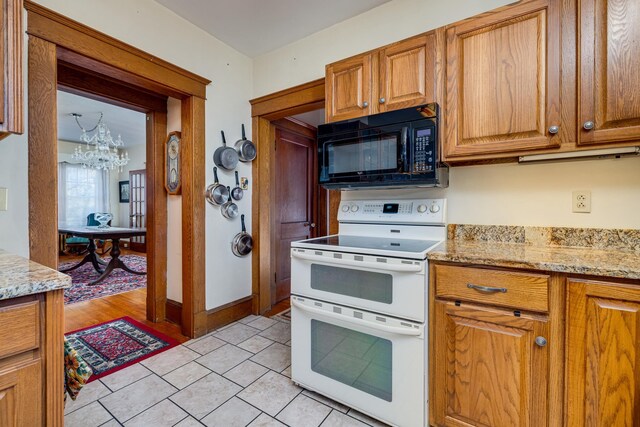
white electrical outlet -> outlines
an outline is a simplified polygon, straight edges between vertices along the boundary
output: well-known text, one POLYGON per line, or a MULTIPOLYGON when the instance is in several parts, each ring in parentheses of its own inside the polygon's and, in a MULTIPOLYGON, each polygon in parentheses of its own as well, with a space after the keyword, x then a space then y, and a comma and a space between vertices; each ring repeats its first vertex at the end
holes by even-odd
POLYGON ((8 209, 8 189, 6 188, 0 188, 0 211, 7 211, 8 209))
POLYGON ((572 212, 577 213, 591 213, 591 192, 586 190, 580 190, 578 191, 573 191, 572 196, 572 212))

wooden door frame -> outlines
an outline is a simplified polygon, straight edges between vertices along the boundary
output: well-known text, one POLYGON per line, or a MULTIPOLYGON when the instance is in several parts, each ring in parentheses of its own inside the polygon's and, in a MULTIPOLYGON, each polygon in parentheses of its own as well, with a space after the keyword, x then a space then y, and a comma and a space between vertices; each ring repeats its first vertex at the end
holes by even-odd
MULTIPOLYGON (((32 2, 26 1, 29 42, 28 57, 29 169, 29 227, 30 259, 53 268, 57 268, 57 76, 59 62, 92 71, 97 83, 104 78, 138 89, 140 93, 181 99, 182 135, 181 145, 182 193, 182 269, 183 273, 182 334, 193 337, 206 333, 205 286, 205 226, 204 220, 205 206, 202 191, 205 185, 205 105, 206 87, 210 81, 32 2)), ((167 116, 166 111, 147 110, 147 237, 149 261, 147 303, 147 319, 154 322, 165 320, 167 245, 167 195, 164 189, 164 162, 163 143, 167 136, 167 116)), ((122 102, 129 107, 137 101, 113 95, 112 103, 122 102)))
POLYGON ((275 262, 275 207, 273 202, 275 194, 275 148, 273 142, 275 138, 275 126, 272 122, 289 116, 324 108, 325 104, 325 78, 314 81, 251 100, 252 112, 252 138, 258 149, 258 155, 252 166, 254 184, 252 188, 252 233, 255 243, 252 255, 252 282, 253 312, 257 314, 267 312, 271 307, 271 289, 274 282, 275 262))

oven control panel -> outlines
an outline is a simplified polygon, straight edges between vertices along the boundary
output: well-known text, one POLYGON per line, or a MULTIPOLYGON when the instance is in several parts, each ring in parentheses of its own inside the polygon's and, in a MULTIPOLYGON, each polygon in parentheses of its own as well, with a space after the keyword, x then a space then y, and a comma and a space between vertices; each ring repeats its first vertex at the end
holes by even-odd
POLYGON ((409 200, 359 200, 341 201, 338 213, 338 221, 343 222, 382 223, 434 224, 446 224, 446 199, 411 199, 409 200))

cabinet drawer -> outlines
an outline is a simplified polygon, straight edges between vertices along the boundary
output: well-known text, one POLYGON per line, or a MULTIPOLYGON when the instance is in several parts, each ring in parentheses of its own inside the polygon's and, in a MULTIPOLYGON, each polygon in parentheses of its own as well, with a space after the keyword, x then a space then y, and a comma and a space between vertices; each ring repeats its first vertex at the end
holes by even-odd
POLYGON ((6 357, 39 347, 39 331, 40 327, 39 314, 39 301, 32 301, 30 302, 7 306, 0 308, 0 336, 0 358, 6 357))
POLYGON ((435 265, 435 289, 436 297, 450 299, 470 301, 530 311, 548 312, 548 287, 549 275, 525 273, 446 265, 435 265))

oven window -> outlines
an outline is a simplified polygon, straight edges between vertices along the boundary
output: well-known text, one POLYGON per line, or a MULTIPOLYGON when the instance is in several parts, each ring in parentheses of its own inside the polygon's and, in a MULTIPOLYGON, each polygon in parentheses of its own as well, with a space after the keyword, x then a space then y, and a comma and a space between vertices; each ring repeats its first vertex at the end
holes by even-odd
POLYGON ((379 172, 397 169, 398 155, 398 135, 390 135, 388 136, 380 136, 373 139, 360 139, 353 142, 332 144, 328 148, 329 175, 360 172, 379 172))
POLYGON ((358 298, 366 300, 384 303, 391 304, 393 299, 393 278, 390 274, 350 269, 316 264, 311 264, 311 276, 310 280, 311 288, 331 293, 358 298))
POLYGON ((316 320, 311 319, 311 367, 313 371, 354 388, 389 402, 392 402, 392 345, 391 341, 316 320))

